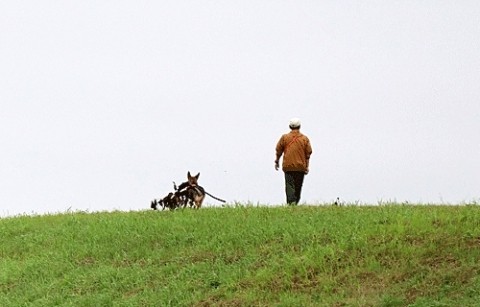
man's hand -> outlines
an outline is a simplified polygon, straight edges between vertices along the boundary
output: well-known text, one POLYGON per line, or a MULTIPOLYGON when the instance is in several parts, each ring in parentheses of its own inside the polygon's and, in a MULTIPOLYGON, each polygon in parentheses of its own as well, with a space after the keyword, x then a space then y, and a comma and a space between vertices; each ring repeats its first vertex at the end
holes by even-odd
POLYGON ((275 162, 275 170, 277 170, 278 172, 279 166, 279 161, 277 160, 273 161, 275 162))

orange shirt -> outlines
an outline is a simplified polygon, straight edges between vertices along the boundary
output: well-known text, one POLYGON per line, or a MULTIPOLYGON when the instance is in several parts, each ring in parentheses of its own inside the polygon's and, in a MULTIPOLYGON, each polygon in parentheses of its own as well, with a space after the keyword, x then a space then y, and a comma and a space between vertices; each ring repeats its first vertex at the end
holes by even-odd
POLYGON ((309 158, 312 153, 312 149, 308 137, 304 135, 297 129, 293 129, 290 133, 282 135, 276 146, 276 155, 277 161, 283 155, 283 160, 282 167, 283 171, 299 171, 304 172, 308 170, 309 164, 309 158))

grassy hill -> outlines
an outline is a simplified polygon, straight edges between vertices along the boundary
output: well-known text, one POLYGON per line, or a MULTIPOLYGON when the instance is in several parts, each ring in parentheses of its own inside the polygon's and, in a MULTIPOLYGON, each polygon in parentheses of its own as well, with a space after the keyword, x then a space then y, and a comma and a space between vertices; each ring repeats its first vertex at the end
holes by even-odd
POLYGON ((418 206, 390 205, 386 206, 356 206, 334 207, 326 206, 266 207, 243 206, 194 210, 97 213, 74 213, 40 216, 24 216, 0 219, 0 306, 408 306, 480 306, 480 206, 418 206))

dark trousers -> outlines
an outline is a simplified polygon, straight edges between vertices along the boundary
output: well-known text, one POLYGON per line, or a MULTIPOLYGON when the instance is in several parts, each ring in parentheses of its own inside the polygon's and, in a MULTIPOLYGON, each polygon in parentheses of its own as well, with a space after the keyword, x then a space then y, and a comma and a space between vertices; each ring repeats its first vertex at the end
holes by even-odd
POLYGON ((300 200, 302 187, 305 174, 304 172, 290 171, 285 171, 285 188, 286 194, 287 204, 294 205, 298 204, 300 200))

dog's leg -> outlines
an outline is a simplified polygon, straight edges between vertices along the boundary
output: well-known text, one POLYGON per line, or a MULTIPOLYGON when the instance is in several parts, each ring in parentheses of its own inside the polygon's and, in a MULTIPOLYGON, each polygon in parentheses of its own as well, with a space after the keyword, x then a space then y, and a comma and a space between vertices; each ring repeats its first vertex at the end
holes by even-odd
POLYGON ((185 194, 183 193, 181 197, 183 208, 186 208, 188 201, 188 200, 185 194))
POLYGON ((200 208, 202 205, 203 201, 205 197, 206 196, 203 195, 199 196, 196 202, 197 209, 201 209, 200 208))

